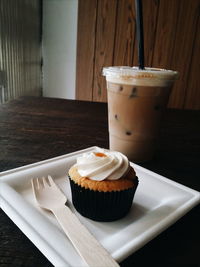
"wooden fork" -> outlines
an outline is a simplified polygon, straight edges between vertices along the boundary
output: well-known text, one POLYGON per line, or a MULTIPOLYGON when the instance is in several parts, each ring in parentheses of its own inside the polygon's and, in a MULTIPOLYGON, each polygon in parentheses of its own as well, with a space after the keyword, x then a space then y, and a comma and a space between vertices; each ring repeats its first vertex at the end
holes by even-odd
POLYGON ((66 196, 60 190, 53 180, 51 176, 38 179, 38 178, 31 180, 33 190, 37 204, 42 208, 49 210, 54 214, 61 226, 65 233, 68 237, 79 254, 88 266, 95 267, 93 266, 114 267, 120 266, 118 264, 111 256, 95 238, 85 227, 78 219, 76 216, 65 204, 67 200, 66 196))

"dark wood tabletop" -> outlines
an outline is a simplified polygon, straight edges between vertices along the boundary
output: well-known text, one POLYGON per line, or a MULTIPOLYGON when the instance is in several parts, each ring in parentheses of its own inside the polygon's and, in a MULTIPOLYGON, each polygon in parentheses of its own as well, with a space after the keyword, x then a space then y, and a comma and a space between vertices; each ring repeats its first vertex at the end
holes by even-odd
MULTIPOLYGON (((47 159, 85 148, 96 145, 101 147, 108 148, 107 104, 103 103, 36 97, 24 97, 0 106, 0 172, 47 159)), ((166 112, 162 121, 160 136, 157 141, 157 146, 154 159, 144 164, 139 164, 144 167, 194 189, 200 191, 200 172, 199 168, 200 162, 200 111, 176 110, 169 109, 166 112)), ((120 266, 148 266, 173 266, 199 266, 199 249, 200 245, 199 236, 199 215, 200 209, 198 205, 172 226, 142 248, 121 263, 120 266)), ((1 209, 0 214, 0 266, 53 266, 45 257, 18 228, 1 209)))

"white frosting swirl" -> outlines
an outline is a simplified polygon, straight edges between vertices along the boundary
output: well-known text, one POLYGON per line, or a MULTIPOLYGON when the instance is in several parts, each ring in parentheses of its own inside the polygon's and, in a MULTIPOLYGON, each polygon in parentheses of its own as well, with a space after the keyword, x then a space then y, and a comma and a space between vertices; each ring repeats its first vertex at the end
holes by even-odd
POLYGON ((116 180, 120 178, 125 174, 129 167, 129 161, 126 156, 119 152, 106 150, 104 149, 98 149, 97 151, 88 153, 84 153, 82 156, 77 158, 77 163, 74 165, 77 169, 79 174, 83 177, 87 177, 93 180, 100 181, 107 179, 110 180, 116 180))

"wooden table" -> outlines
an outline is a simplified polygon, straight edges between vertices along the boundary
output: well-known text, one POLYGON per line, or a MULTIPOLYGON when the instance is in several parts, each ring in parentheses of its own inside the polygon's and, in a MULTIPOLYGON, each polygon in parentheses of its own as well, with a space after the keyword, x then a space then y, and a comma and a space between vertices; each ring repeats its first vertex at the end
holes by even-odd
MULTIPOLYGON (((107 105, 103 103, 99 103, 57 99, 48 98, 24 97, 0 106, 0 171, 3 171, 57 156, 95 145, 102 147, 108 148, 107 109, 107 105)), ((200 146, 200 111, 193 111, 167 110, 162 123, 161 133, 157 143, 157 148, 155 158, 151 161, 141 165, 173 180, 200 191, 200 176, 199 172, 200 146)), ((191 211, 171 227, 120 264, 122 266, 148 266, 170 266, 198 266, 199 260, 199 213, 200 209, 199 206, 191 211)), ((7 216, 1 209, 0 214, 0 266, 53 266, 27 238, 7 216)))

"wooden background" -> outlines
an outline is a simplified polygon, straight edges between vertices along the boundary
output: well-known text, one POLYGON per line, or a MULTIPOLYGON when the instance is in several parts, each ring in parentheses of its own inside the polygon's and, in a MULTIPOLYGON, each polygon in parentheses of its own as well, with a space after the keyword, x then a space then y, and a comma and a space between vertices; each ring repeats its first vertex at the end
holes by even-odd
MULTIPOLYGON (((200 109, 200 22, 199 18, 200 10, 200 0, 143 0, 143 11, 145 62, 145 66, 161 67, 179 71, 180 76, 179 80, 175 83, 169 102, 168 107, 182 109, 200 109)), ((80 100, 86 100, 102 102, 107 102, 105 79, 102 75, 102 69, 104 66, 121 65, 137 66, 137 46, 135 38, 136 34, 135 17, 135 4, 134 0, 79 0, 78 21, 77 60, 77 73, 76 98, 80 100)))

